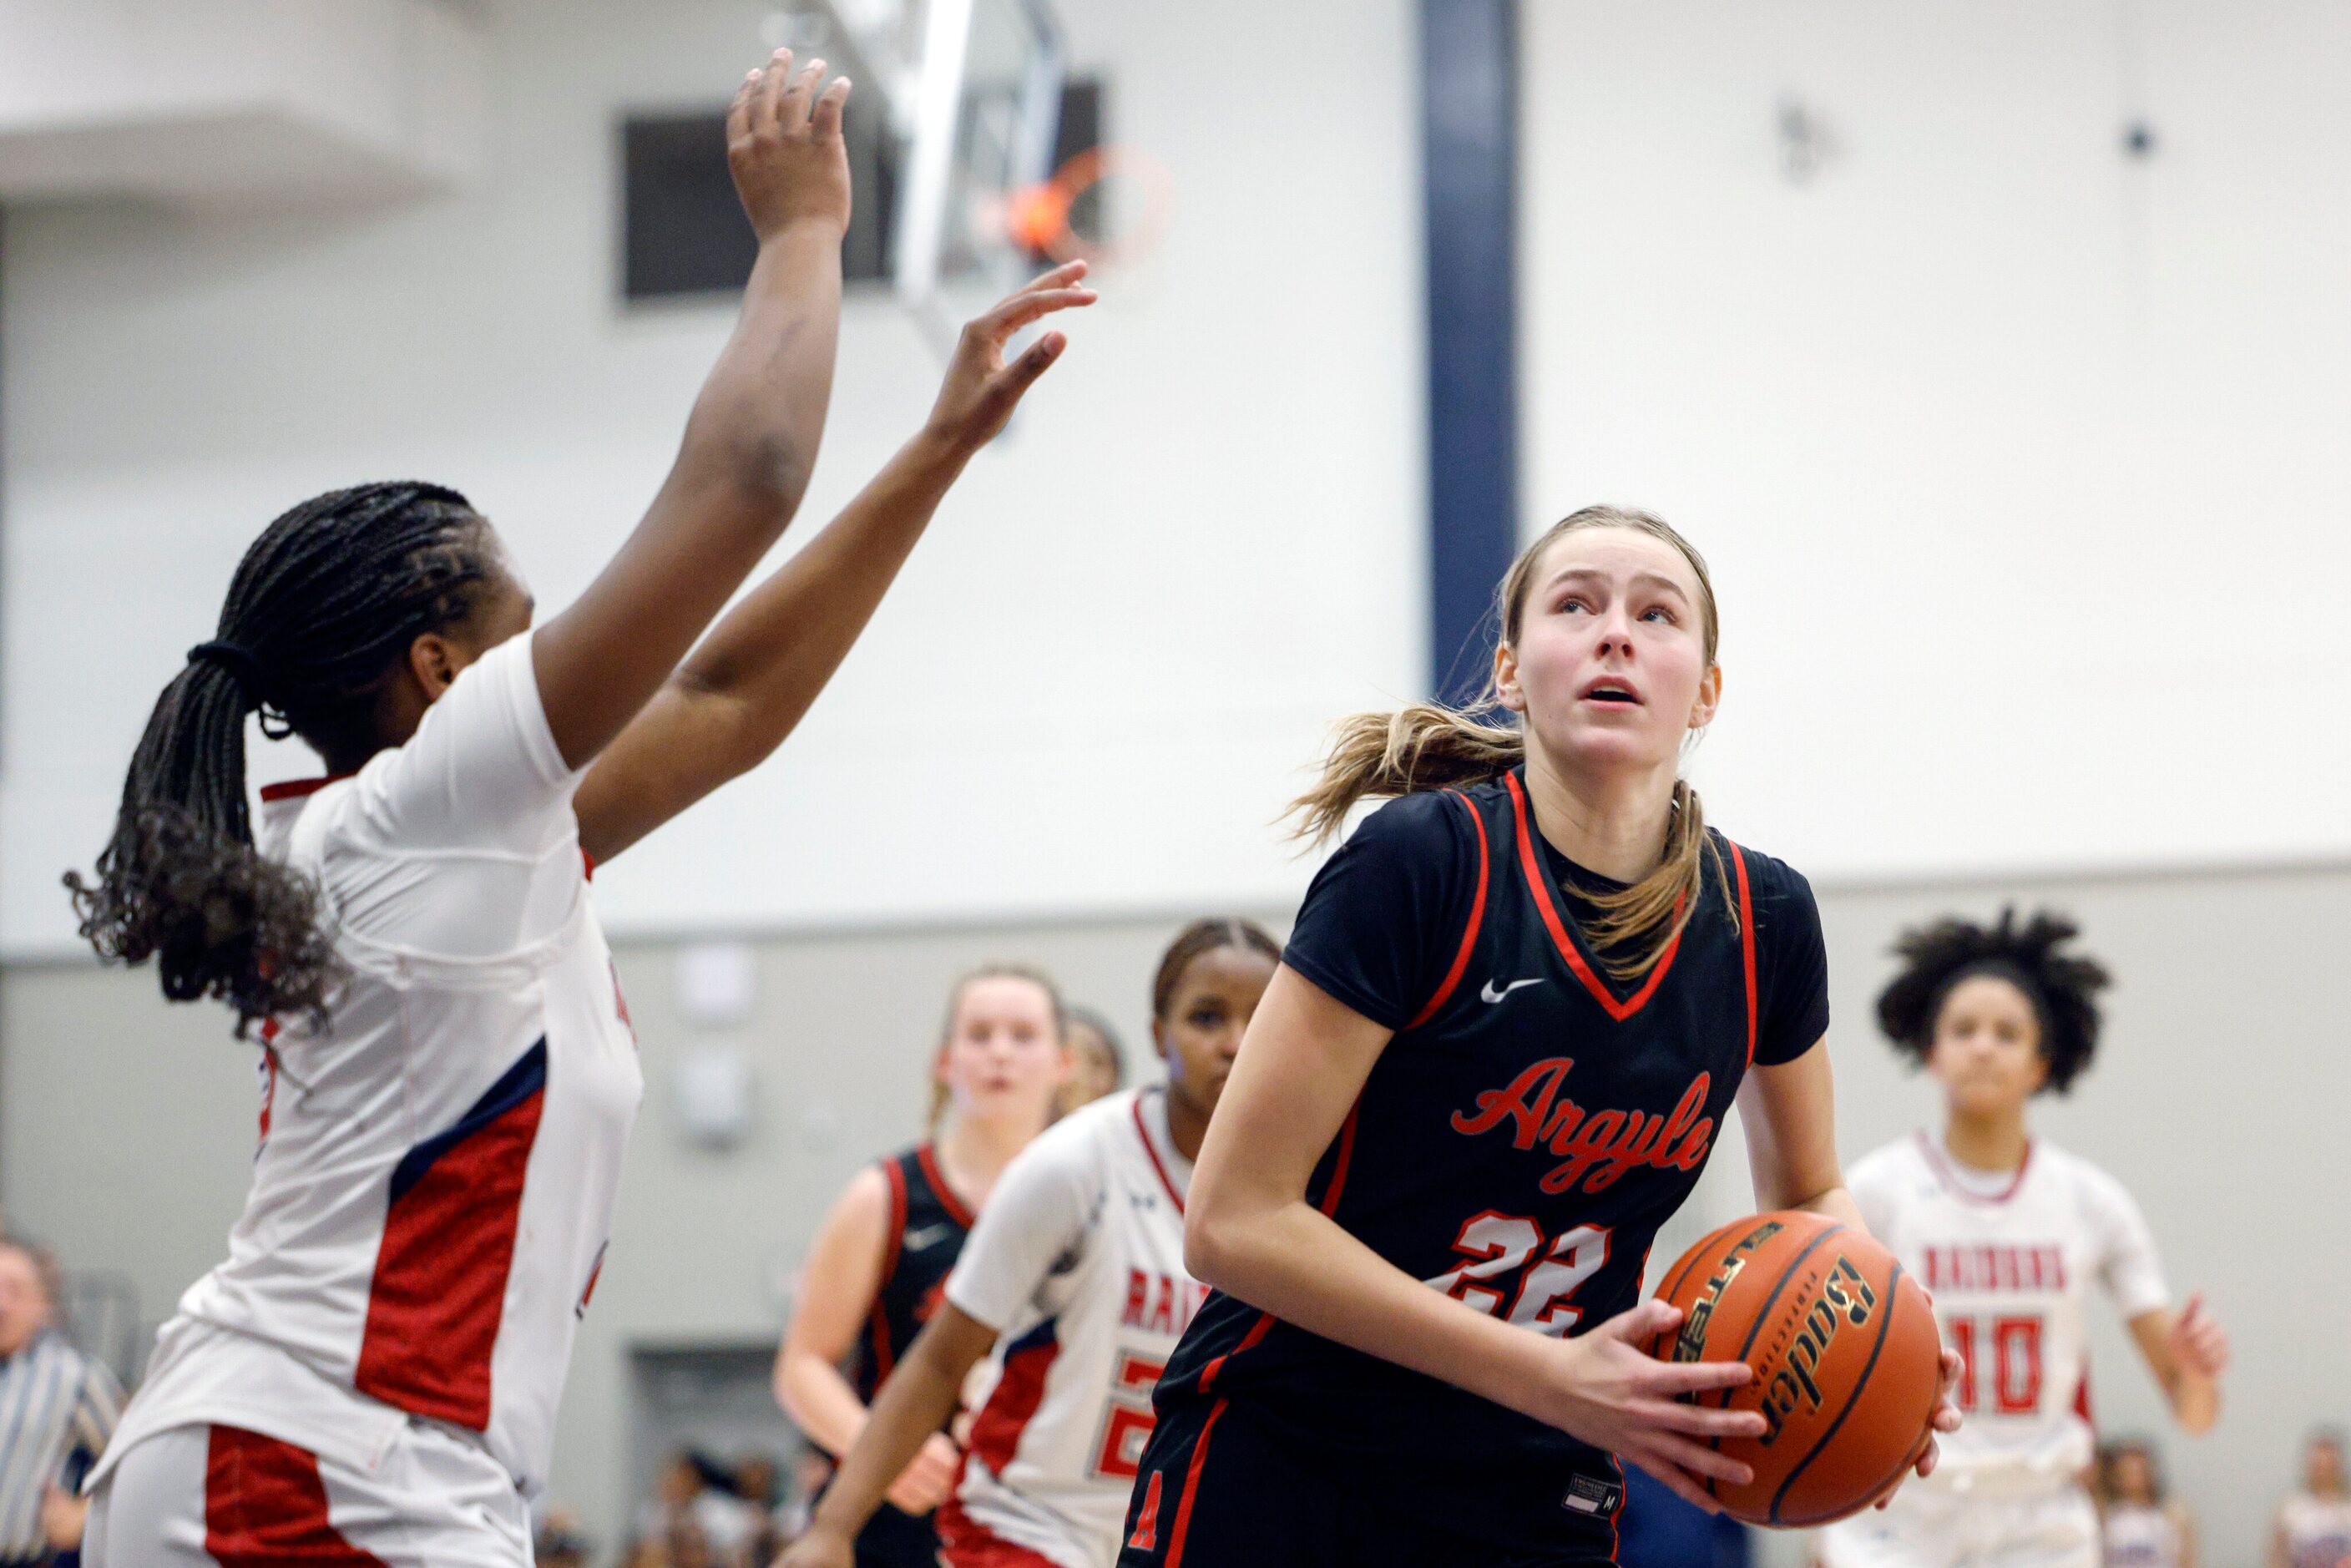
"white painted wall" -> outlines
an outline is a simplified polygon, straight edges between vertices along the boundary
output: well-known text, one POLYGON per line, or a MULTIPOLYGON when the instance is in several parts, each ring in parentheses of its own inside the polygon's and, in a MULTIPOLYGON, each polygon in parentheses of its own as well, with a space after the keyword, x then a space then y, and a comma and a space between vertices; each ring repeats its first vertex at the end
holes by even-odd
MULTIPOLYGON (((1400 0, 1207 0, 1179 7, 1063 0, 1078 68, 1108 75, 1113 131, 1170 166, 1179 207, 1162 254, 1118 277, 1008 441, 976 464, 836 686, 782 758, 618 862, 598 886, 621 932, 1288 900, 1304 875, 1269 827, 1334 715, 1415 692, 1422 665, 1416 160, 1407 6, 1400 0)), ((488 176, 464 194, 365 214, 224 219, 111 205, 26 207, 8 215, 0 430, 8 455, 7 523, 0 556, 0 954, 61 954, 74 946, 58 873, 94 856, 152 695, 204 635, 242 546, 281 507, 329 486, 413 473, 465 488, 506 530, 543 602, 567 601, 615 546, 661 478, 685 410, 732 318, 723 308, 617 308, 614 123, 624 106, 721 101, 757 57, 765 6, 742 0, 503 0, 487 7, 492 100, 488 176)), ((938 364, 895 306, 870 298, 850 306, 826 454, 804 520, 820 523, 922 419, 938 364)), ((308 753, 285 747, 256 767, 256 780, 312 771, 308 753)))
POLYGON ((2292 858, 2351 847, 2351 747, 2335 680, 2337 617, 2351 591, 2351 9, 2314 0, 2107 0, 2100 4, 1671 0, 1635 6, 1538 0, 1525 5, 1524 290, 1525 486, 1530 528, 1598 497, 1648 505, 1680 523, 1713 558, 1725 605, 1726 706, 1697 766, 1715 819, 1819 875, 2292 858), (1800 100, 1827 130, 1831 152, 1809 183, 1782 178, 1774 120, 1782 97, 1800 100), (2159 151, 2143 164, 2122 156, 2121 127, 2135 113, 2153 123, 2159 151))

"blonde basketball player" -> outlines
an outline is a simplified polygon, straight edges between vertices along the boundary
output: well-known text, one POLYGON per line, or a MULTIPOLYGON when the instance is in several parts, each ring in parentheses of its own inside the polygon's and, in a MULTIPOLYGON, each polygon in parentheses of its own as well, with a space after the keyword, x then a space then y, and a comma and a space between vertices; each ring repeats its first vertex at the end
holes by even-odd
POLYGON ((528 1502, 546 1479, 573 1333, 603 1266, 622 1152, 643 1086, 632 1030, 587 883, 587 858, 610 859, 775 749, 836 669, 960 470, 1057 354, 1058 333, 1008 366, 1001 350, 1020 325, 1090 298, 1059 272, 967 329, 931 420, 831 526, 721 619, 720 613, 795 512, 814 464, 830 390, 850 193, 840 118, 849 87, 780 55, 743 84, 729 116, 730 163, 759 246, 737 326, 691 413, 674 466, 640 526, 578 600, 533 631, 534 603, 489 524, 456 491, 415 482, 366 485, 318 497, 271 523, 240 561, 215 626, 154 704, 94 884, 74 883, 85 933, 109 959, 157 963, 168 998, 220 998, 265 1040, 261 1145, 226 1260, 190 1289, 158 1338, 146 1379, 95 1474, 84 1557, 95 1568, 236 1568, 269 1563, 395 1568, 518 1568, 531 1560, 528 1502), (257 834, 245 789, 247 719, 271 737, 301 736, 330 777, 266 791, 257 834))
POLYGON ((2095 1568, 2100 1560, 2099 1522, 2081 1479, 2094 1458, 2086 1380, 2086 1314, 2094 1284, 2114 1301, 2183 1430, 2202 1433, 2217 1420, 2227 1339, 2197 1297, 2175 1312, 2147 1225, 2129 1195, 2105 1171, 2029 1134, 2028 1105, 2043 1090, 2066 1091, 2090 1061, 2097 1042, 2103 967, 2065 949, 2077 927, 2046 913, 2020 926, 2011 910, 1989 928, 1950 918, 1907 934, 1897 946, 1905 967, 1878 999, 1879 1023, 1898 1050, 1917 1057, 1945 1091, 1945 1124, 1880 1148, 1849 1168, 1848 1184, 1871 1229, 1930 1291, 1946 1342, 1964 1365, 1957 1396, 1965 1423, 1946 1439, 1936 1474, 1898 1492, 1887 1509, 1830 1527, 1822 1538, 1828 1568, 2095 1568))
POLYGON ((1112 1094, 1073 1112, 1022 1152, 1005 1174, 946 1283, 946 1300, 886 1385, 807 1533, 783 1561, 783 1568, 851 1568, 853 1543, 885 1491, 951 1410, 967 1373, 994 1348, 993 1382, 969 1430, 969 1449, 956 1492, 937 1516, 946 1568, 1105 1568, 1114 1561, 1138 1459, 1154 1422, 1152 1394, 1161 1370, 1207 1291, 1183 1268, 1183 1208, 1192 1164, 1246 1027, 1280 956, 1278 944, 1248 921, 1203 920, 1181 932, 1163 958, 1153 986, 1153 1040, 1168 1064, 1167 1083, 1112 1094))
MULTIPOLYGON (((775 1374, 778 1400, 804 1433, 836 1459, 849 1451, 867 1420, 869 1406, 936 1307, 975 1218, 1009 1161, 1046 1126, 1071 1075, 1073 1053, 1066 1046, 1065 1011, 1057 988, 1040 972, 999 964, 972 972, 955 986, 934 1068, 933 1138, 866 1166, 846 1186, 810 1249, 803 1289, 782 1342, 775 1374)), ((859 1537, 859 1568, 933 1568, 938 1545, 932 1516, 954 1485, 962 1454, 947 1433, 935 1431, 924 1443, 859 1537)))

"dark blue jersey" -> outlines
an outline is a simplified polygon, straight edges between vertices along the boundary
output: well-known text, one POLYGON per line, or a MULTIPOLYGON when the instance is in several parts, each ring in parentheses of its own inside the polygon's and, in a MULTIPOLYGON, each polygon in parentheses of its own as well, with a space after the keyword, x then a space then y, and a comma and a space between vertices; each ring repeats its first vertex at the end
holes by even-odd
MULTIPOLYGON (((1828 1021, 1817 913, 1803 879, 1781 863, 1711 834, 1705 891, 1679 935, 1646 975, 1627 986, 1611 981, 1580 930, 1590 894, 1608 886, 1559 857, 1534 829, 1520 776, 1466 789, 1408 797, 1377 811, 1315 880, 1283 960, 1342 1002, 1395 1030, 1308 1189, 1322 1211, 1405 1272, 1478 1308, 1541 1333, 1577 1333, 1635 1304, 1654 1235, 1696 1184, 1750 1062, 1790 1061, 1817 1040, 1828 1021)), ((1197 1316, 1157 1387, 1163 1413, 1230 1401, 1390 1500, 1414 1499, 1466 1537, 1520 1550, 1611 1541, 1623 1480, 1613 1458, 1552 1428, 1444 1382, 1342 1346, 1217 1292, 1197 1316)))
POLYGON ((861 1399, 870 1406, 883 1381, 940 1303, 946 1281, 968 1234, 974 1218, 946 1181, 931 1145, 925 1143, 881 1163, 891 1194, 891 1214, 883 1273, 854 1355, 852 1380, 861 1399))

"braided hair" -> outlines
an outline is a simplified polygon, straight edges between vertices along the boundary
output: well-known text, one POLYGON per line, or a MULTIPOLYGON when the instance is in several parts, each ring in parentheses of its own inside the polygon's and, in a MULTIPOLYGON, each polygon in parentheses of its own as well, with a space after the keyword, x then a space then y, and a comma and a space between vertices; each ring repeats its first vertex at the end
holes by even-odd
POLYGON ((1208 952, 1232 947, 1254 953, 1278 965, 1282 956, 1282 946, 1253 921, 1239 918, 1214 917, 1195 920, 1181 930, 1165 952, 1155 976, 1152 989, 1152 1013, 1155 1019, 1166 1019, 1176 998, 1177 988, 1193 962, 1208 952))
POLYGON ((2101 1021, 2095 998, 2110 981, 2106 969, 2093 958, 2057 951, 2080 934, 2074 920, 2048 910, 2036 913, 2020 930, 2014 907, 2004 908, 1996 925, 1987 927, 1951 916, 1904 933, 1894 947, 1905 966, 1877 998, 1879 1027, 1898 1050, 1923 1063, 1930 1053, 1943 1005, 1954 988, 1967 978, 1985 974, 2011 982, 2031 1001, 2040 1025, 2039 1051, 2047 1065, 2047 1085, 2062 1094, 2088 1065, 2096 1048, 2101 1021))
POLYGON ((134 966, 156 958, 163 994, 173 1002, 219 997, 237 1011, 241 1037, 256 1019, 302 1014, 319 1023, 337 971, 314 883, 256 850, 246 799, 245 718, 257 712, 266 737, 298 734, 327 758, 363 758, 379 748, 377 699, 415 638, 464 622, 496 566, 488 526, 457 491, 415 481, 360 486, 319 496, 279 516, 247 549, 234 576, 212 640, 198 645, 157 700, 127 774, 115 830, 98 860, 94 883, 67 873, 81 930, 103 960, 134 966))

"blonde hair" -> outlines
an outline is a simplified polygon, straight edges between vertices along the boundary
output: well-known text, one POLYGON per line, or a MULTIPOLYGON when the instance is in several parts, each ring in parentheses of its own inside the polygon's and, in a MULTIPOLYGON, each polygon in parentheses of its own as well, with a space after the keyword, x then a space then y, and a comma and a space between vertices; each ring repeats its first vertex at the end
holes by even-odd
MULTIPOLYGON (((1299 836, 1318 843, 1334 834, 1359 801, 1487 782, 1520 766, 1527 753, 1523 730, 1506 714, 1490 677, 1485 694, 1467 708, 1425 702, 1393 712, 1355 714, 1336 725, 1319 782, 1291 804, 1299 836)), ((1646 974, 1660 960, 1700 904, 1708 865, 1721 878, 1720 856, 1706 831, 1699 797, 1686 780, 1675 780, 1664 852, 1656 868, 1625 890, 1589 894, 1601 914, 1586 934, 1611 976, 1625 980, 1646 974), (1612 956, 1614 948, 1637 938, 1646 939, 1628 956, 1612 956)), ((1555 524, 1520 553, 1498 586, 1496 606, 1503 646, 1516 646, 1536 568, 1550 547, 1568 533, 1617 528, 1650 536, 1673 547, 1689 563, 1698 583, 1706 664, 1713 666, 1719 647, 1719 614, 1708 566, 1694 546, 1662 518, 1643 510, 1605 505, 1583 507, 1555 524)))
POLYGON ((964 998, 973 985, 987 979, 1007 978, 1028 982, 1041 991, 1049 1001, 1055 1041, 1066 1048, 1068 1034, 1068 1010, 1059 986, 1043 969, 1030 966, 1000 962, 986 964, 962 974, 952 986, 939 1034, 925 1124, 930 1132, 936 1133, 952 1101, 952 1092, 936 1073, 935 1059, 952 1042, 964 998))

